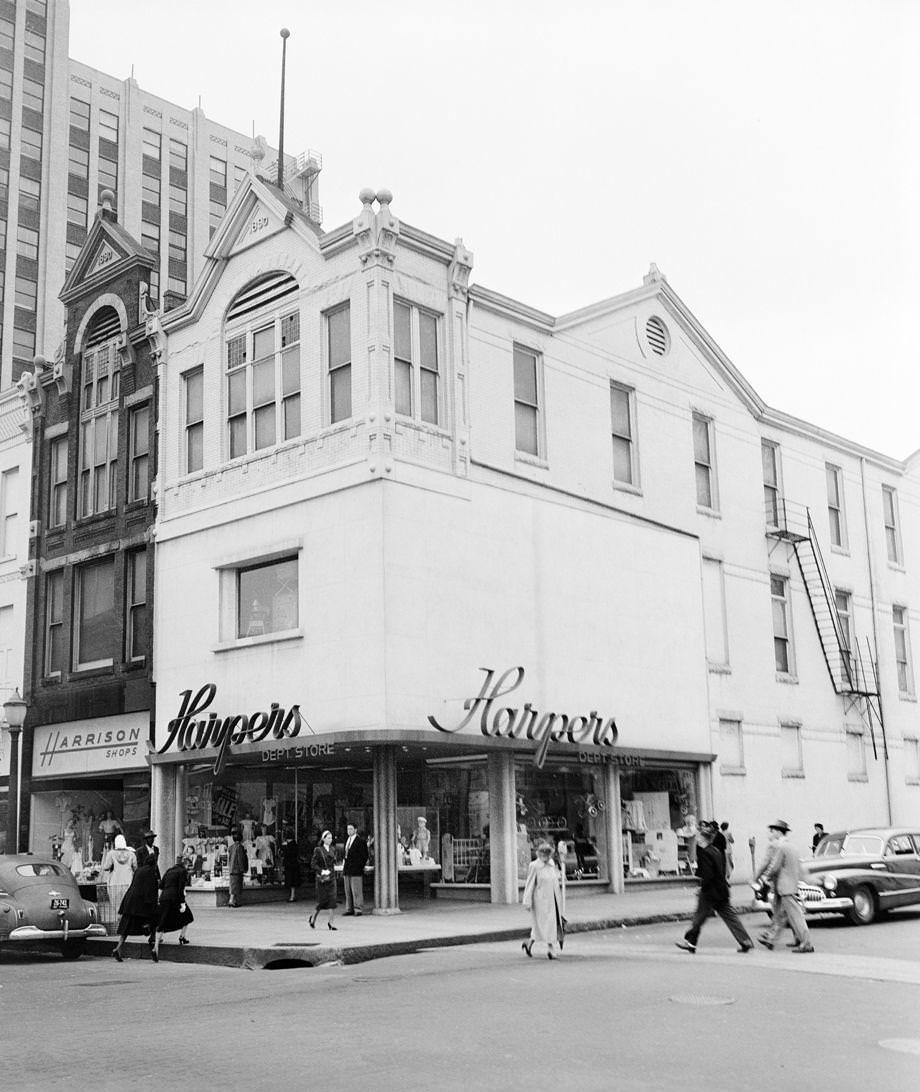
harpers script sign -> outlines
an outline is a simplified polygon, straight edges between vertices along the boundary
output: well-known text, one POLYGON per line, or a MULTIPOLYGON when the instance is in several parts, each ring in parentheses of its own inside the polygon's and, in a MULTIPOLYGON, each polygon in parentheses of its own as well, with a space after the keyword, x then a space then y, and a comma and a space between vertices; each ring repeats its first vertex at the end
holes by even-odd
POLYGON ((247 742, 258 743, 265 741, 269 736, 277 740, 296 737, 299 733, 302 722, 299 705, 293 705, 287 712, 274 701, 268 711, 257 711, 250 714, 233 714, 222 718, 217 712, 212 711, 198 720, 193 719, 209 708, 217 693, 216 685, 208 682, 192 698, 192 689, 181 692, 181 702, 178 716, 169 722, 167 729, 168 737, 157 753, 163 754, 175 746, 179 751, 202 750, 215 747, 219 749, 214 765, 214 776, 219 776, 224 767, 230 748, 247 742))
POLYGON ((429 714, 428 721, 436 730, 452 734, 460 731, 470 723, 478 711, 480 715, 480 731, 485 736, 533 740, 537 745, 534 755, 534 763, 539 769, 543 766, 550 743, 564 741, 580 744, 591 744, 612 747, 617 743, 618 731, 614 718, 604 719, 593 709, 585 715, 558 714, 554 712, 541 713, 528 702, 521 708, 503 706, 493 709, 497 700, 505 697, 520 686, 524 679, 525 669, 519 666, 506 670, 495 682, 495 670, 481 667, 486 676, 478 694, 464 701, 466 716, 454 727, 445 727, 429 714))

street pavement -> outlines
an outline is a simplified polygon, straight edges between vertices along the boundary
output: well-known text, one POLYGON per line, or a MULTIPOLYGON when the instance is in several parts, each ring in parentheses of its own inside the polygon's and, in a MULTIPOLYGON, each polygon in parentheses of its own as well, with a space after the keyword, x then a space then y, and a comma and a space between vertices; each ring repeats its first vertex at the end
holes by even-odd
MULTIPOLYGON (((778 1088, 917 1092, 920 1080, 920 912, 900 911, 868 928, 849 927, 831 919, 812 924, 816 954, 799 957, 783 948, 740 955, 721 921, 707 921, 696 956, 674 948, 684 926, 671 922, 577 933, 569 937, 561 959, 525 958, 517 939, 432 948, 369 962, 250 972, 222 966, 94 959, 65 964, 58 956, 4 952, 0 962, 0 1087, 16 1092, 55 1088, 131 1089, 206 1086, 232 1090, 286 1087, 389 1090, 483 1090, 662 1092, 774 1092, 778 1088)), ((743 919, 752 931, 766 923, 762 914, 743 919)))

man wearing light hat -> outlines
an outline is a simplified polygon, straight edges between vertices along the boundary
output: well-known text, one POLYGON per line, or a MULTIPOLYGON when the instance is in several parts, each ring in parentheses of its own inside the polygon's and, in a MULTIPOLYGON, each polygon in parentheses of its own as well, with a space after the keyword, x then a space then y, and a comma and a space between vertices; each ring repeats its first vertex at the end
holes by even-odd
POLYGON ((765 933, 757 938, 764 947, 772 950, 781 931, 788 925, 793 931, 795 942, 791 947, 794 954, 814 953, 804 914, 796 896, 802 873, 798 854, 786 838, 791 828, 785 820, 779 819, 768 826, 770 845, 769 856, 753 881, 756 888, 762 879, 767 879, 773 885, 773 920, 765 933))

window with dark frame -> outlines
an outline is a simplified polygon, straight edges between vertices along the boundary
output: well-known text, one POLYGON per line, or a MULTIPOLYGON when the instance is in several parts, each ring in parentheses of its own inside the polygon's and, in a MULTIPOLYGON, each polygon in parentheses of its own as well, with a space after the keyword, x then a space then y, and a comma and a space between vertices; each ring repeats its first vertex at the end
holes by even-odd
POLYGON ((792 674, 793 670, 788 608, 788 581, 785 577, 771 574, 770 583, 772 606, 774 649, 776 671, 782 674, 792 674))
POLYGON ((45 676, 56 676, 63 672, 65 663, 64 654, 64 605, 63 601, 64 579, 64 570, 55 570, 47 574, 45 585, 46 597, 45 612, 46 616, 45 657, 44 672, 45 676))
POLYGON ((67 520, 68 454, 68 439, 66 435, 53 439, 50 444, 49 507, 49 528, 57 528, 65 525, 67 520))
POLYGON ((80 434, 80 516, 85 517, 115 508, 116 500, 116 484, 120 359, 114 338, 85 350, 83 354, 83 385, 81 399, 80 434))
POLYGON ((537 353, 516 344, 513 349, 515 436, 515 448, 517 452, 535 456, 540 456, 540 414, 538 360, 537 353))
POLYGON ((147 591, 147 549, 141 549, 130 552, 127 557, 126 588, 126 662, 135 663, 145 660, 149 652, 149 637, 147 591))
POLYGON ((112 665, 114 661, 118 628, 115 615, 114 582, 114 556, 110 555, 75 567, 74 644, 74 670, 86 670, 112 665))
POLYGON ((185 390, 186 473, 193 473, 203 469, 203 441, 204 433, 203 410, 203 368, 199 367, 184 376, 185 390))
POLYGON ((299 624, 298 587, 298 560, 296 556, 283 558, 236 569, 237 638, 254 637, 296 629, 299 624))
POLYGON ((129 422, 129 477, 128 502, 147 501, 149 493, 149 432, 150 410, 149 403, 130 409, 129 422))

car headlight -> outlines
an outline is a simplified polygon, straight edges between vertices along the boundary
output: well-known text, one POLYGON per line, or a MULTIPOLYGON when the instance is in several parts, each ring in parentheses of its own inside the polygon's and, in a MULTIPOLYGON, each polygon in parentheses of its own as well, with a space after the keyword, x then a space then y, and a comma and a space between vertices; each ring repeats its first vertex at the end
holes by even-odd
POLYGON ((837 880, 835 876, 831 875, 826 875, 823 880, 823 885, 826 891, 832 892, 837 889, 837 880))

